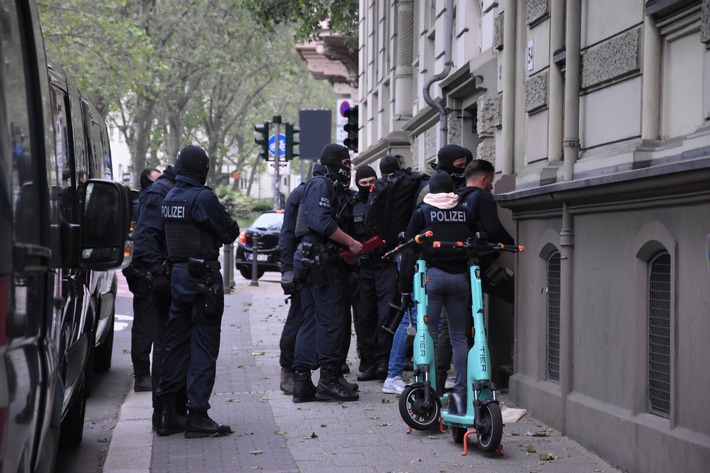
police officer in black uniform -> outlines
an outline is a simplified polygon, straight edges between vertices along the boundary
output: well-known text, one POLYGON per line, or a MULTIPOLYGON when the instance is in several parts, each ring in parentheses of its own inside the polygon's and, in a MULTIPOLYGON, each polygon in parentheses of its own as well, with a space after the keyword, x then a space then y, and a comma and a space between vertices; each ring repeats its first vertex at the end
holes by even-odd
MULTIPOLYGON (((462 204, 470 209, 475 214, 479 231, 485 231, 489 241, 509 245, 514 244, 514 240, 501 223, 498 216, 498 208, 492 192, 495 170, 493 164, 486 160, 476 159, 467 165, 465 170, 466 186, 462 189, 456 190, 462 204)), ((500 254, 493 254, 479 259, 483 276, 482 281, 483 291, 490 295, 498 297, 509 303, 514 302, 514 278, 503 267, 495 263, 500 254)))
MULTIPOLYGON (((141 192, 138 201, 138 214, 133 234, 134 248, 134 259, 144 271, 148 284, 149 294, 142 306, 144 311, 151 315, 149 330, 143 329, 146 333, 141 332, 147 340, 146 360, 150 354, 150 345, 153 345, 152 386, 154 411, 153 418, 153 427, 157 429, 160 416, 156 393, 161 374, 161 368, 165 350, 166 330, 171 299, 170 292, 170 283, 164 271, 164 264, 167 254, 161 208, 165 196, 175 186, 176 170, 170 164, 155 182, 141 192)), ((135 327, 139 318, 135 308, 136 296, 134 299, 134 326, 132 332, 132 342, 136 338, 135 327)), ((186 401, 183 388, 179 393, 184 405, 186 401)), ((178 412, 185 413, 184 407, 178 405, 178 412)), ((134 358, 135 343, 132 343, 132 358, 134 358)), ((134 368, 137 362, 133 359, 134 368)))
MULTIPOLYGON (((464 413, 466 409, 466 386, 468 350, 467 333, 470 316, 470 291, 468 271, 468 263, 465 253, 452 249, 434 249, 433 241, 465 241, 476 233, 475 220, 469 209, 459 203, 451 176, 446 171, 437 171, 429 180, 429 192, 425 197, 423 202, 415 211, 405 232, 405 238, 409 239, 426 230, 433 230, 433 237, 424 244, 427 267, 428 325, 430 335, 436 342, 442 309, 446 309, 448 320, 448 328, 453 352, 456 383, 449 407, 451 413, 464 413)), ((399 282, 401 294, 408 294, 412 292, 415 257, 413 250, 405 252, 402 261, 402 277, 399 282)), ((437 384, 437 388, 441 390, 443 386, 437 384)))
POLYGON ((346 232, 352 230, 351 198, 348 188, 351 176, 349 151, 346 147, 336 144, 327 144, 321 153, 320 164, 314 167, 314 176, 306 184, 299 208, 295 232, 299 242, 294 258, 294 277, 305 282, 305 289, 301 294, 303 319, 297 338, 294 365, 294 402, 305 402, 317 399, 326 401, 330 400, 351 401, 357 400, 356 386, 345 382, 341 369, 347 353, 343 351, 350 338, 350 298, 347 292, 348 266, 338 255, 339 249, 346 248, 355 254, 361 253, 362 245, 346 232), (317 388, 313 389, 310 370, 319 366, 321 371, 317 388))
MULTIPOLYGON (((355 327, 357 336, 358 352, 361 359, 361 375, 357 376, 357 381, 382 380, 387 379, 388 361, 392 345, 392 335, 382 328, 388 318, 390 310, 389 303, 399 299, 397 288, 397 269, 395 263, 383 260, 381 256, 385 251, 376 251, 358 258, 357 267, 358 285, 354 297, 355 327)), ((357 191, 353 212, 356 238, 363 243, 370 235, 365 224, 367 215, 370 191, 377 178, 375 171, 372 167, 365 165, 357 168, 355 180, 357 191)))
MULTIPOLYGON (((122 271, 133 294, 133 312, 134 318, 131 330, 131 356, 134 372, 134 392, 151 391, 151 376, 150 355, 154 337, 156 320, 155 308, 150 300, 149 294, 150 288, 150 265, 151 253, 155 250, 150 239, 150 230, 146 231, 145 220, 142 226, 138 224, 140 212, 139 201, 148 192, 155 180, 161 176, 160 170, 153 168, 145 168, 142 172, 139 179, 141 188, 140 194, 134 200, 132 204, 132 216, 136 224, 132 237, 134 242, 134 257, 131 264, 122 271)), ((156 369, 151 371, 156 376, 156 369)))
POLYGON ((158 435, 167 435, 183 431, 183 426, 175 411, 178 393, 185 379, 188 399, 188 418, 184 425, 185 437, 190 438, 224 435, 232 432, 230 426, 217 424, 206 414, 210 407, 209 400, 214 385, 216 362, 219 353, 221 322, 224 306, 223 282, 218 258, 221 245, 234 242, 239 233, 238 223, 229 216, 214 193, 205 184, 209 166, 208 156, 202 148, 190 145, 180 151, 176 165, 177 170, 176 185, 167 195, 162 205, 162 211, 168 255, 171 265, 172 301, 167 329, 167 343, 162 375, 158 389, 161 411, 158 435))
POLYGON ((293 395, 293 367, 296 338, 302 319, 302 314, 300 293, 301 283, 294 279, 293 266, 293 258, 298 242, 295 233, 295 229, 298 211, 305 184, 301 183, 291 193, 286 203, 284 211, 284 218, 279 237, 279 245, 280 257, 279 264, 281 275, 281 284, 285 294, 290 297, 290 306, 280 339, 280 364, 281 368, 280 389, 287 395, 293 395))

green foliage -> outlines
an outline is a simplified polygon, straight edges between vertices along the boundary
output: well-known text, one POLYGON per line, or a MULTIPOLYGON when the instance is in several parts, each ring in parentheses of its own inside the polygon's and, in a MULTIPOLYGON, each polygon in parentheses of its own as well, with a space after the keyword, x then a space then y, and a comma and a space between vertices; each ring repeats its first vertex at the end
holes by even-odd
POLYGON ((213 190, 229 215, 233 218, 238 219, 243 218, 251 214, 253 203, 251 198, 243 195, 240 191, 236 191, 227 186, 220 186, 213 190))
POLYGON ((256 199, 244 195, 241 191, 235 190, 228 186, 219 186, 214 191, 227 212, 231 217, 241 221, 254 219, 255 215, 267 210, 273 209, 273 200, 256 199))
POLYGON ((245 8, 252 12, 253 17, 257 23, 266 28, 272 28, 278 25, 296 23, 295 35, 299 39, 317 38, 322 30, 322 23, 327 22, 329 31, 350 39, 349 43, 353 48, 357 46, 356 42, 358 31, 358 16, 359 0, 333 0, 325 2, 321 0, 242 0, 245 8))
POLYGON ((269 120, 274 115, 281 115, 286 122, 297 123, 299 109, 332 108, 336 98, 327 82, 314 80, 296 51, 293 32, 286 26, 256 28, 250 15, 233 0, 172 0, 168 2, 109 0, 69 0, 54 2, 42 1, 40 12, 48 53, 74 76, 83 93, 108 119, 123 134, 130 151, 134 169, 171 164, 180 148, 189 143, 203 145, 212 161, 207 183, 214 183, 227 172, 240 172, 245 176, 264 168, 257 163, 252 124, 269 120))

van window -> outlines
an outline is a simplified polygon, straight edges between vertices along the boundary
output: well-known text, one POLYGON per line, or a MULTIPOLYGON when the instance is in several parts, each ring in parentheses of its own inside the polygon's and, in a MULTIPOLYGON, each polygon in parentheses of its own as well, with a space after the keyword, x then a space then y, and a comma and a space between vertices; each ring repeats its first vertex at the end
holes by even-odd
MULTIPOLYGON (((4 215, 0 227, 0 232, 9 233, 14 227, 14 242, 22 244, 41 244, 42 236, 37 224, 40 220, 40 200, 41 190, 38 178, 41 174, 39 161, 32 144, 40 138, 30 126, 31 121, 28 110, 33 110, 35 105, 27 91, 33 86, 26 79, 29 69, 28 47, 17 28, 15 2, 5 2, 8 11, 3 9, 0 15, 8 15, 14 19, 4 18, 0 22, 4 26, 0 30, 2 44, 1 49, 3 56, 0 61, 1 72, 0 77, 0 87, 4 95, 0 100, 4 103, 0 108, 6 108, 6 114, 3 118, 0 148, 2 152, 0 163, 0 182, 2 186, 2 209, 12 208, 15 221, 15 225, 5 225, 4 221, 13 217, 4 215), (6 175, 6 169, 10 169, 11 176, 6 175), (11 200, 8 206, 6 200, 11 200)), ((6 235, 2 234, 3 241, 13 241, 6 235)), ((11 261, 11 257, 0 260, 11 261)))

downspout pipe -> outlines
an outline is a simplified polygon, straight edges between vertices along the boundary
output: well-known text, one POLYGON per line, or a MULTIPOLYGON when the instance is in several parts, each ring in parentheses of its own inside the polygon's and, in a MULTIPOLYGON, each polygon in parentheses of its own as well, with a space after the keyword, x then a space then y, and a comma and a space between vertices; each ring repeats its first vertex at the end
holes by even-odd
MULTIPOLYGON (((560 432, 567 434, 567 408, 568 398, 573 389, 573 369, 574 363, 572 345, 573 336, 574 256, 574 220, 569 208, 568 202, 564 201, 562 211, 562 226, 560 234, 561 277, 560 284, 560 391, 561 398, 560 413, 560 432)), ((581 42, 581 2, 577 0, 568 0, 566 6, 566 60, 564 138, 563 142, 564 176, 565 181, 573 180, 574 166, 579 156, 579 109, 581 42)))
POLYGON ((443 105, 433 99, 430 94, 430 88, 436 82, 442 80, 448 76, 452 66, 451 55, 453 36, 453 10, 454 0, 447 0, 446 5, 444 53, 444 69, 440 72, 430 77, 427 81, 423 89, 423 96, 426 103, 430 106, 438 110, 440 118, 439 137, 439 147, 444 147, 447 143, 447 122, 446 111, 443 105))
POLYGON ((505 5, 503 25, 504 31, 503 36, 504 40, 503 51, 503 85, 502 108, 502 141, 501 145, 502 155, 501 171, 504 176, 513 174, 514 164, 515 137, 516 77, 516 54, 518 37, 516 33, 517 11, 516 12, 518 0, 506 0, 505 5))
POLYGON ((573 180, 574 167, 579 155, 580 142, 579 137, 579 114, 580 102, 579 98, 581 70, 580 66, 581 54, 581 2, 577 0, 568 0, 566 7, 566 66, 565 89, 564 137, 563 142, 564 180, 569 181, 573 180))
POLYGON ((562 210, 562 227, 560 233, 560 256, 561 260, 560 271, 560 359, 559 363, 560 375, 560 430, 563 434, 567 434, 567 403, 569 395, 573 388, 573 352, 572 348, 573 330, 573 293, 574 283, 573 279, 574 269, 574 245, 575 241, 573 217, 570 212, 568 202, 564 200, 562 210))

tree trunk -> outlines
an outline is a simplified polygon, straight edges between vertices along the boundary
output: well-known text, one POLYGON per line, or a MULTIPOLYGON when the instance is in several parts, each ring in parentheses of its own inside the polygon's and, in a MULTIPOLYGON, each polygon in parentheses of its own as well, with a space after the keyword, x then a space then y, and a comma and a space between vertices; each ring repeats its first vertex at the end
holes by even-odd
POLYGON ((142 171, 146 165, 146 160, 150 144, 150 136, 152 128, 153 116, 155 101, 140 94, 137 99, 136 104, 134 127, 135 138, 132 143, 129 143, 129 148, 131 152, 134 169, 134 185, 136 189, 140 188, 139 178, 142 171))

